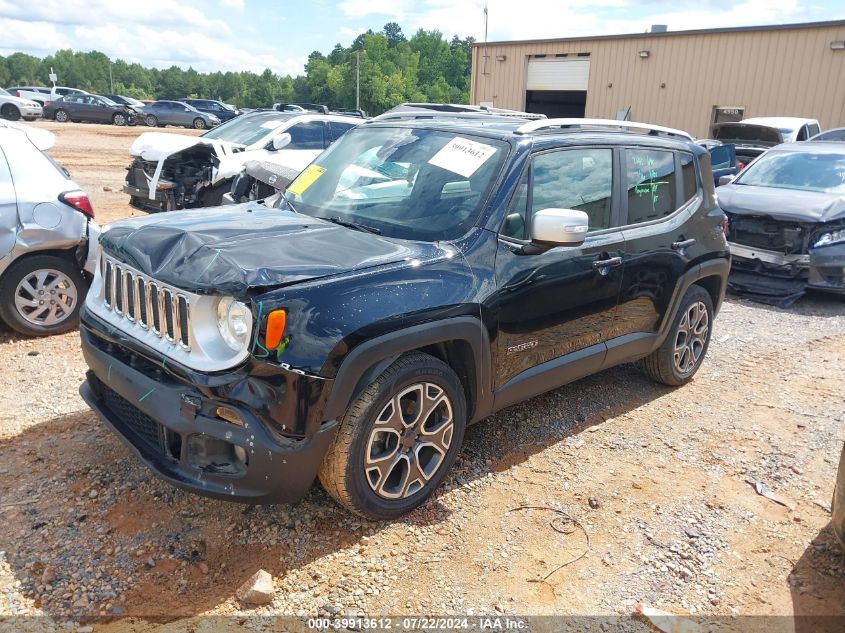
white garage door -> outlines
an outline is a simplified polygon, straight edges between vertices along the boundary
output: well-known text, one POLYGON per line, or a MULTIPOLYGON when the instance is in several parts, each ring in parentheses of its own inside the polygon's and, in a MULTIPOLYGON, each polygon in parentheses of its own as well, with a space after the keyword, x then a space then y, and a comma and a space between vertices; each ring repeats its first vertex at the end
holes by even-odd
POLYGON ((547 57, 545 58, 529 58, 526 89, 542 91, 586 91, 588 87, 589 69, 589 58, 569 58, 547 57))

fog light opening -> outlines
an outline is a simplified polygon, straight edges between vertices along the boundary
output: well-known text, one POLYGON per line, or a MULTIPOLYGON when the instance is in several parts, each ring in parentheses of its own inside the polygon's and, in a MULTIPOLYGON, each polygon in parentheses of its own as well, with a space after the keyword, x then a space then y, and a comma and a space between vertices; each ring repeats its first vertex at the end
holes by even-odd
POLYGON ((244 423, 237 411, 227 406, 218 406, 214 414, 219 418, 230 423, 243 427, 244 423))

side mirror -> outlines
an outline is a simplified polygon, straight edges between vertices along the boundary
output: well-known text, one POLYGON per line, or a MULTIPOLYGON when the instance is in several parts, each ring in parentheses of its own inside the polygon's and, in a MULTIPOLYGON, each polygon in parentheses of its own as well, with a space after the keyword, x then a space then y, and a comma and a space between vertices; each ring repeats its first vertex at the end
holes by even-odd
POLYGON ((729 184, 734 180, 735 176, 731 175, 724 175, 719 178, 717 186, 721 186, 729 184))
POLYGON ((290 144, 292 139, 290 133, 283 133, 273 138, 272 143, 273 150, 280 150, 290 144))
POLYGON ((556 246, 577 246, 583 243, 589 228, 589 216, 583 211, 570 209, 552 208, 547 208, 538 211, 533 215, 531 223, 531 241, 537 243, 556 246))

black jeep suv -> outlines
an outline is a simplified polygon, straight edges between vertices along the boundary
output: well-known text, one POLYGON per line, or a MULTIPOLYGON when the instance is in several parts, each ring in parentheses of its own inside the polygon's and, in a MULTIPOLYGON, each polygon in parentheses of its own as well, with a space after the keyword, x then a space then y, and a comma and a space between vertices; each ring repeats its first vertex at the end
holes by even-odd
POLYGON ((424 120, 398 117, 375 120, 350 131, 308 166, 272 204, 259 202, 120 221, 102 235, 99 267, 81 315, 82 346, 90 370, 80 392, 92 408, 156 473, 177 486, 211 496, 256 503, 298 500, 318 477, 327 491, 348 509, 370 518, 393 518, 421 505, 441 482, 460 448, 466 426, 510 405, 614 365, 640 359, 646 373, 665 385, 682 385, 691 379, 704 359, 730 267, 723 214, 715 201, 709 154, 680 132, 640 124, 582 120, 523 120, 494 116, 442 113, 424 120))

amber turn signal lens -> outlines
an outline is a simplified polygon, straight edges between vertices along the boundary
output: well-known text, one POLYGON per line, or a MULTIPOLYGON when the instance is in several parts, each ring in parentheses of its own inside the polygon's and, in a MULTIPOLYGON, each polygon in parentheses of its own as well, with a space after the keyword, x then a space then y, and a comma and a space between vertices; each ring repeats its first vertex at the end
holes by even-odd
POLYGON ((265 338, 265 343, 266 349, 271 350, 278 347, 284 335, 286 323, 286 312, 283 310, 275 310, 270 312, 267 318, 267 324, 265 338))

